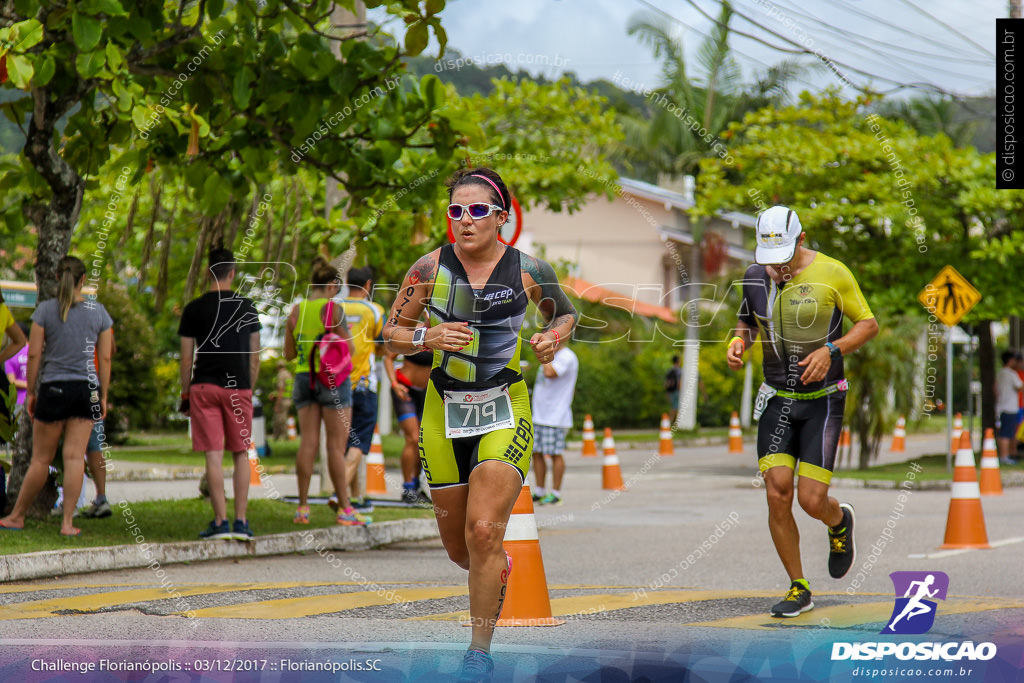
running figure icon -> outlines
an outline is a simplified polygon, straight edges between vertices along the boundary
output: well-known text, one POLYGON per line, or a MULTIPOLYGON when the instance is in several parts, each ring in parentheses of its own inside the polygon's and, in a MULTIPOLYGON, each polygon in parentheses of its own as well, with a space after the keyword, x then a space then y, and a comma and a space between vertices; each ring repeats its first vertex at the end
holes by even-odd
POLYGON ((888 624, 886 630, 895 633, 895 625, 906 616, 907 621, 916 616, 929 613, 934 610, 934 603, 922 602, 925 597, 934 597, 939 592, 939 588, 930 591, 929 589, 935 581, 935 576, 929 573, 923 581, 912 581, 903 597, 910 598, 901 613, 888 624), (916 586, 916 593, 912 597, 911 593, 915 591, 916 586))

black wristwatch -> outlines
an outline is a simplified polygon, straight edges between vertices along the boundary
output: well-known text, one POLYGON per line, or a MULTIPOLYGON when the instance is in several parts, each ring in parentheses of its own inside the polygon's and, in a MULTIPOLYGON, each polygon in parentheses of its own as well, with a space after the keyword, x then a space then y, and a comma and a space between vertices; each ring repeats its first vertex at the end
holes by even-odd
POLYGON ((831 342, 828 342, 824 345, 829 349, 831 360, 834 361, 843 357, 843 355, 841 350, 838 346, 831 342))

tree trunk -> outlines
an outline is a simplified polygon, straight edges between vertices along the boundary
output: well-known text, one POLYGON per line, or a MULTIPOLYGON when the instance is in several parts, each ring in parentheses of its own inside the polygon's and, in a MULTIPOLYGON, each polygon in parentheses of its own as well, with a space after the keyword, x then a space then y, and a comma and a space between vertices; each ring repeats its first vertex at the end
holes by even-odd
POLYGON ((991 320, 984 320, 977 323, 977 334, 979 342, 978 359, 980 367, 981 395, 981 421, 983 433, 985 429, 995 429, 996 416, 995 411, 995 388, 996 366, 995 352, 991 329, 991 320))
POLYGON ((173 239, 173 227, 178 208, 179 196, 176 196, 171 212, 167 218, 165 231, 162 240, 158 278, 154 302, 155 310, 159 314, 162 310, 167 297, 168 283, 169 256, 173 239))
POLYGON ((148 273, 149 264, 155 239, 155 227, 161 210, 162 184, 156 184, 156 179, 154 175, 151 191, 153 200, 153 206, 152 211, 140 261, 138 272, 137 291, 141 293, 144 290, 148 273))
MULTIPOLYGON (((59 261, 69 252, 72 234, 80 212, 85 183, 81 177, 53 148, 56 122, 79 100, 78 94, 52 100, 47 89, 33 89, 34 107, 23 151, 28 161, 47 183, 52 193, 49 201, 38 215, 36 261, 34 268, 39 302, 54 298, 57 293, 59 261)), ((23 412, 19 425, 19 431, 13 445, 12 470, 8 481, 7 492, 9 500, 14 501, 20 492, 31 458, 32 446, 32 433, 31 422, 23 412)), ((48 480, 27 513, 32 517, 45 518, 56 501, 56 489, 48 480)))

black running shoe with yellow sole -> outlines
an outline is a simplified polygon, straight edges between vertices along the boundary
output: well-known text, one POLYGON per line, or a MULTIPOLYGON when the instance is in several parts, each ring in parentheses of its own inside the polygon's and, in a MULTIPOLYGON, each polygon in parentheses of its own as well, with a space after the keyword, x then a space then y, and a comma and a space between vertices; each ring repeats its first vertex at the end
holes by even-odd
POLYGON ((837 533, 829 529, 828 534, 830 546, 830 551, 828 563, 830 576, 835 579, 839 579, 846 575, 855 560, 854 525, 855 520, 853 506, 847 503, 841 503, 840 507, 844 516, 841 530, 837 533))
POLYGON ((791 586, 784 599, 780 602, 774 605, 771 610, 771 616, 779 618, 790 618, 795 617, 814 608, 810 590, 802 585, 794 581, 791 586))

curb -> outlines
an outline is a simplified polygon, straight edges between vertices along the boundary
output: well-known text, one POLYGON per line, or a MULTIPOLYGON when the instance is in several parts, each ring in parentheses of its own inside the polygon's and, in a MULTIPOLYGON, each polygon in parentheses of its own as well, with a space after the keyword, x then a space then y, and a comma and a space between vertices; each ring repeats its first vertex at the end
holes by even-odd
MULTIPOLYGON (((107 481, 157 481, 180 480, 200 480, 205 474, 205 467, 186 467, 182 466, 170 467, 133 467, 124 466, 107 471, 107 481)), ((286 465, 271 465, 264 467, 263 473, 269 475, 278 475, 295 474, 295 469, 286 465)))
POLYGON ((144 541, 131 545, 50 551, 0 556, 0 582, 45 578, 112 570, 140 568, 148 566, 244 557, 261 557, 310 551, 318 544, 317 550, 356 551, 397 543, 423 540, 440 537, 435 519, 406 519, 371 524, 367 527, 337 526, 255 537, 251 542, 223 541, 196 541, 148 544, 144 541))
MULTIPOLYGON (((859 488, 893 490, 902 488, 902 481, 882 480, 869 480, 853 478, 834 477, 831 481, 831 486, 842 488, 859 488)), ((913 481, 914 485, 911 490, 920 491, 950 491, 953 483, 947 479, 942 480, 935 480, 913 481)), ((1024 487, 1024 473, 1015 473, 1011 475, 1003 475, 1002 484, 1003 488, 1024 487)))

